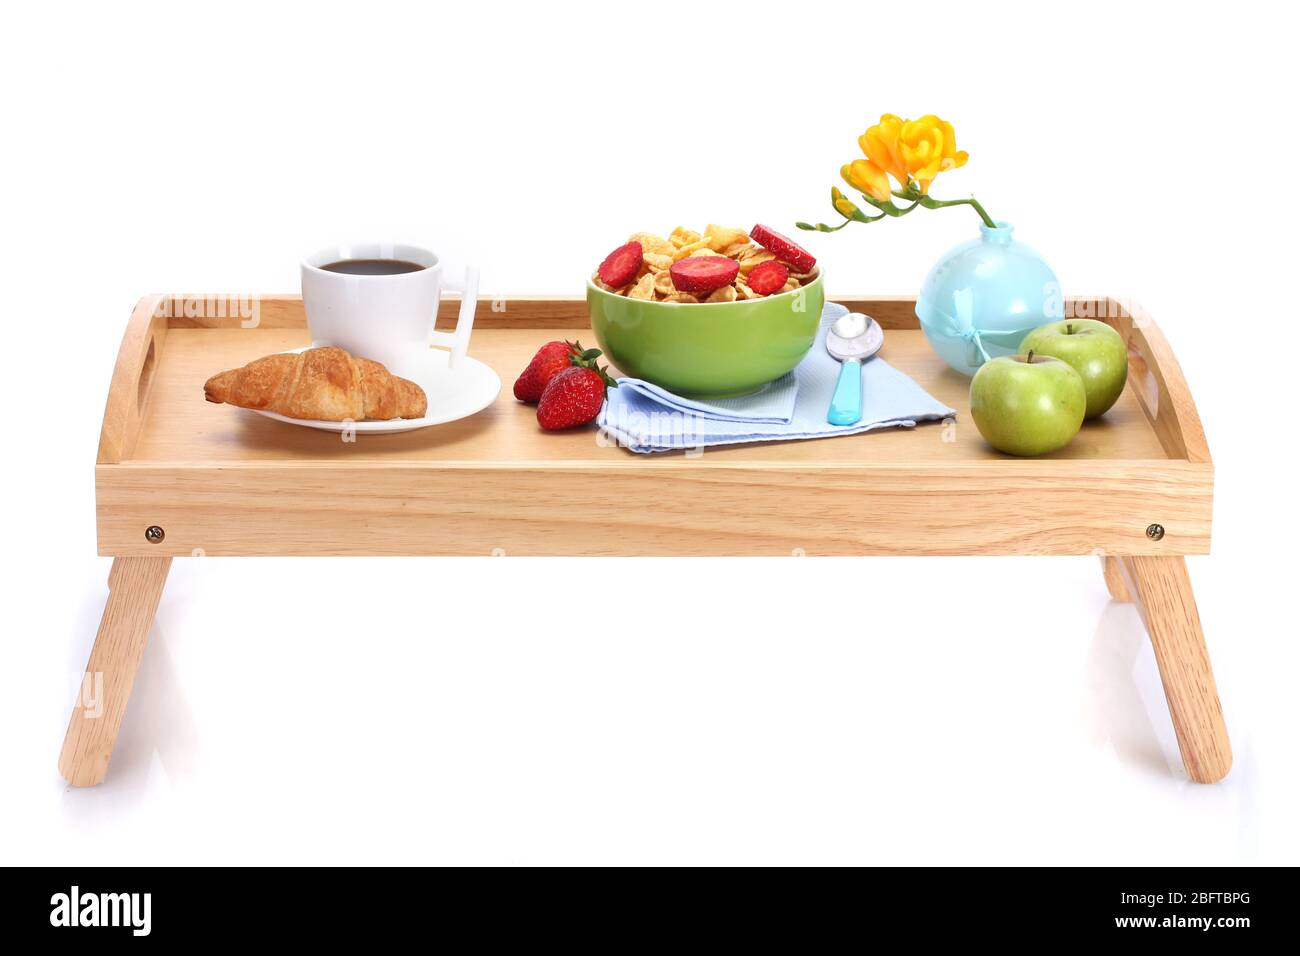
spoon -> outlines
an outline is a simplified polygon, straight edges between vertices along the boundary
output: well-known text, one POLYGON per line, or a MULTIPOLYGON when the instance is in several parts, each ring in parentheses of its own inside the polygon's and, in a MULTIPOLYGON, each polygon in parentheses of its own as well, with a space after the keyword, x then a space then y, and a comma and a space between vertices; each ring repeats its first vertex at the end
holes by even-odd
POLYGON ((848 313, 837 320, 826 334, 826 346, 829 353, 843 363, 827 415, 828 423, 841 426, 857 424, 861 419, 863 413, 861 374, 862 362, 876 354, 883 345, 883 330, 871 317, 857 313, 848 313))

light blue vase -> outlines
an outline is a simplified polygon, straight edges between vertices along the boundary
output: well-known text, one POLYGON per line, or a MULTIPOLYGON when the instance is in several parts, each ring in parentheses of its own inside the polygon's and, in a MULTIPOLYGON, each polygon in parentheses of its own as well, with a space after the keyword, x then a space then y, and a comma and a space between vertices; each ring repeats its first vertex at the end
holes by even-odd
POLYGON ((1013 226, 999 221, 995 227, 980 225, 980 238, 961 244, 942 257, 930 271, 917 298, 916 313, 930 345, 955 370, 971 376, 988 359, 1015 353, 1022 339, 1037 326, 1063 317, 1064 305, 1058 281, 1052 269, 1032 248, 1012 238, 1013 226))

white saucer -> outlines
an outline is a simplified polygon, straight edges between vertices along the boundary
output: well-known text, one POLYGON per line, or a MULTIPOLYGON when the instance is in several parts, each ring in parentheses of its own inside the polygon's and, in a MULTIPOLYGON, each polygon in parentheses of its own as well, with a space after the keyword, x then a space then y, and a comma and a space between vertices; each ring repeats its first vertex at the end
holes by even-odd
MULTIPOLYGON (((337 433, 348 431, 359 433, 400 433, 455 421, 477 413, 490 405, 499 395, 502 383, 495 371, 479 360, 466 355, 452 371, 447 368, 449 352, 430 348, 423 371, 411 378, 425 390, 428 415, 416 419, 370 420, 352 422, 296 419, 272 412, 253 409, 258 414, 283 422, 337 433)), ((284 354, 294 354, 308 350, 302 347, 284 354)))

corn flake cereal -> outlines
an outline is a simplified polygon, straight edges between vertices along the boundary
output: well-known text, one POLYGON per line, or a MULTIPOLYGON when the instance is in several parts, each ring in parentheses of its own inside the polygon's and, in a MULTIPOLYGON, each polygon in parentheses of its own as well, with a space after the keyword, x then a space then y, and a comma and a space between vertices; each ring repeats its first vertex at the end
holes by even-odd
POLYGON ((673 245, 678 248, 693 243, 698 242, 701 238, 700 234, 684 227, 678 226, 670 235, 670 240, 673 245))
POLYGON ((668 256, 672 255, 676 248, 672 242, 657 235, 646 232, 638 232, 630 236, 628 242, 635 241, 641 243, 644 253, 668 256))
MULTIPOLYGON (((634 232, 627 242, 637 242, 643 247, 642 261, 634 279, 624 286, 615 288, 602 281, 597 272, 591 281, 604 291, 639 300, 682 303, 729 302, 764 298, 748 284, 749 273, 758 265, 778 258, 772 251, 754 243, 745 230, 709 224, 702 233, 680 226, 673 230, 667 238, 648 232, 634 232), (729 258, 737 263, 738 271, 733 281, 707 294, 696 295, 676 289, 671 272, 675 263, 692 256, 717 256, 729 258)), ((785 262, 789 271, 788 281, 773 295, 793 291, 814 280, 819 274, 816 267, 801 273, 785 262)))
POLYGON ((627 295, 629 298, 651 300, 655 299, 655 290, 654 286, 655 276, 653 273, 647 272, 637 283, 628 290, 627 295))
POLYGON ((643 263, 650 271, 655 273, 666 272, 671 266, 673 259, 671 254, 663 254, 647 252, 643 256, 643 263))
POLYGON ((739 266, 741 274, 747 274, 756 266, 763 262, 774 260, 776 258, 772 253, 765 250, 759 250, 754 252, 746 257, 739 260, 739 266))
POLYGON ((680 246, 673 255, 673 260, 675 261, 690 255, 699 250, 708 248, 708 241, 706 238, 700 238, 692 242, 680 246))
POLYGON ((705 229, 705 236, 709 241, 710 248, 720 253, 728 247, 744 242, 748 242, 749 236, 744 230, 728 228, 711 224, 705 229))

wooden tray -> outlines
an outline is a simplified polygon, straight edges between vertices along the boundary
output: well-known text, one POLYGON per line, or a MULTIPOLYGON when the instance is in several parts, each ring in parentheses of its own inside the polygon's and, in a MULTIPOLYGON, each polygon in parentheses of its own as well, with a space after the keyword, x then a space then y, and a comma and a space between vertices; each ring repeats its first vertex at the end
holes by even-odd
MULTIPOLYGON (((601 440, 595 429, 543 434, 531 408, 515 402, 508 387, 542 341, 591 336, 583 299, 516 298, 479 307, 471 352, 497 370, 505 386, 495 405, 463 421, 397 435, 358 435, 356 442, 203 401, 202 384, 212 373, 309 342, 299 296, 262 297, 255 328, 239 317, 194 317, 193 297, 149 296, 132 313, 110 387, 96 470, 98 551, 117 558, 113 581, 128 598, 109 601, 104 623, 131 651, 106 646, 103 659, 133 674, 171 557, 197 555, 612 555, 901 555, 1005 554, 1102 555, 1113 595, 1137 598, 1146 613, 1170 697, 1185 756, 1194 779, 1219 779, 1231 761, 1182 556, 1209 552, 1213 471, 1201 425, 1179 366, 1151 317, 1106 298, 1069 300, 1071 314, 1106 319, 1129 344, 1131 382, 1115 408, 1056 456, 1027 460, 999 455, 984 443, 967 415, 969 380, 948 369, 927 346, 910 298, 835 298, 876 318, 887 331, 882 356, 959 413, 954 422, 830 439, 705 449, 702 454, 635 455, 601 440), (1186 692, 1169 689, 1176 660, 1186 692), (1184 732, 1204 738, 1192 758, 1184 732)), ((98 782, 109 758, 101 731, 80 745, 76 713, 65 750, 65 774, 74 782, 98 782)), ((451 322, 457 303, 446 301, 441 318, 451 322)))
POLYGON ((967 416, 969 380, 944 366, 918 330, 911 299, 837 299, 874 316, 888 331, 882 356, 960 413, 955 423, 842 438, 707 449, 701 454, 635 455, 601 441, 594 429, 555 434, 539 431, 531 408, 515 402, 508 387, 543 340, 591 337, 582 300, 510 299, 501 313, 480 308, 472 353, 495 368, 505 385, 495 406, 460 422, 399 435, 359 435, 356 443, 202 401, 202 383, 216 371, 309 342, 299 297, 265 297, 257 329, 239 328, 239 319, 154 318, 159 299, 152 296, 135 309, 113 378, 97 465, 98 537, 101 555, 414 555, 535 554, 787 555, 797 548, 808 554, 1201 554, 1209 550, 1213 465, 1179 367, 1152 321, 1130 316, 1109 300, 1075 304, 1114 319, 1130 343, 1133 381, 1115 408, 1052 459, 1017 460, 989 450, 967 416), (144 531, 162 527, 166 538, 151 544, 144 531), (593 523, 606 531, 595 537, 581 530, 593 523), (1163 538, 1147 535, 1153 523, 1164 528, 1163 538))

